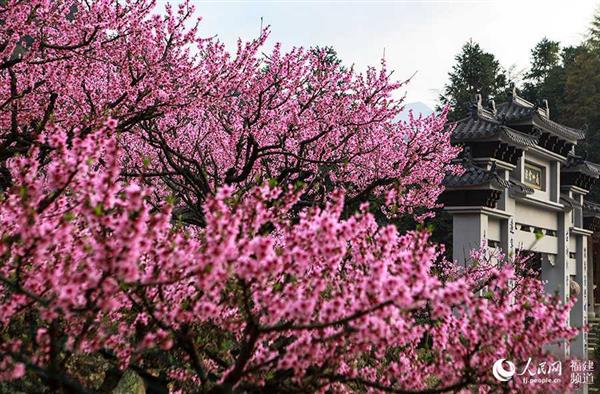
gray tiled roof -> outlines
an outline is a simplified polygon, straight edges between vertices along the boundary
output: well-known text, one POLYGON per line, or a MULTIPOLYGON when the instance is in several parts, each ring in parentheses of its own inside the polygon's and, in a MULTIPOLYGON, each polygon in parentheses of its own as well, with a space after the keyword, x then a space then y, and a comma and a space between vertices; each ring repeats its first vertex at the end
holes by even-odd
POLYGON ((511 101, 499 104, 497 108, 497 116, 507 122, 524 120, 530 118, 534 110, 533 104, 526 102, 527 104, 523 103, 519 103, 514 101, 511 101))
POLYGON ((583 205, 583 216, 588 217, 593 217, 600 216, 600 204, 595 203, 587 200, 584 200, 583 205))
POLYGON ((533 115, 532 120, 533 124, 558 136, 570 140, 580 140, 585 138, 585 131, 565 126, 553 121, 545 116, 541 116, 537 113, 533 115))
POLYGON ((593 178, 600 178, 600 166, 594 163, 589 162, 578 156, 570 155, 565 166, 560 171, 565 173, 574 172, 582 173, 593 178))
POLYGON ((540 108, 520 97, 519 97, 514 90, 510 101, 498 105, 497 114, 498 119, 502 119, 508 124, 515 123, 530 123, 559 137, 569 140, 580 140, 585 138, 585 132, 581 130, 565 126, 551 120, 547 109, 540 108))
POLYGON ((506 127, 502 127, 502 129, 507 138, 511 140, 515 144, 519 144, 523 146, 530 147, 536 145, 538 142, 539 137, 526 134, 506 127))
POLYGON ((522 148, 531 147, 537 144, 539 137, 526 134, 509 128, 500 124, 499 122, 487 120, 469 118, 457 123, 452 135, 453 142, 479 141, 488 140, 498 140, 522 148))
POLYGON ((501 123, 494 119, 485 119, 477 117, 470 117, 461 120, 457 122, 449 124, 454 127, 453 134, 453 138, 466 138, 479 134, 483 134, 490 133, 496 131, 500 127, 501 123))
POLYGON ((576 141, 585 138, 584 131, 562 125, 550 119, 549 109, 539 107, 517 95, 516 89, 511 95, 509 101, 499 104, 493 111, 482 107, 480 101, 473 106, 473 112, 471 117, 462 120, 456 123, 454 133, 458 133, 456 139, 459 140, 461 134, 488 133, 502 125, 513 132, 516 125, 530 125, 547 132, 560 138, 569 141, 576 141))
POLYGON ((502 189, 510 187, 510 183, 496 174, 495 170, 491 170, 489 171, 471 164, 465 166, 465 171, 460 175, 455 175, 453 174, 447 175, 443 182, 447 189, 460 188, 467 186, 490 186, 497 189, 502 189))

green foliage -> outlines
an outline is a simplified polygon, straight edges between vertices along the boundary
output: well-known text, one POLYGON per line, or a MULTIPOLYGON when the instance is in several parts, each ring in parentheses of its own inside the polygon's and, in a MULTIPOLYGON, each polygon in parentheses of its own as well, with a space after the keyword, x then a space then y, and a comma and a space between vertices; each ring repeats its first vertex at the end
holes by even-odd
MULTIPOLYGON (((578 148, 579 152, 585 155, 590 161, 600 162, 600 8, 594 17, 590 27, 588 39, 571 54, 569 59, 565 59, 565 70, 566 74, 564 98, 564 110, 560 120, 573 127, 583 127, 587 129, 586 140, 582 142, 578 148)), ((591 198, 597 201, 600 200, 600 187, 597 183, 592 190, 591 198)))
MULTIPOLYGON (((567 69, 567 79, 566 79, 564 116, 570 125, 577 127, 585 127, 587 131, 586 140, 580 144, 579 151, 592 161, 600 163, 600 51, 592 50, 588 49, 579 53, 572 64, 567 69)), ((596 184, 592 191, 593 200, 600 200, 600 187, 596 184)))
POLYGON ((102 216, 104 212, 104 209, 102 203, 100 203, 93 207, 93 211, 96 216, 102 216))
POLYGON ((563 59, 573 57, 576 49, 569 47, 561 51, 559 42, 544 38, 531 50, 531 67, 526 76, 522 94, 525 98, 534 103, 541 103, 543 99, 547 100, 552 118, 558 120, 563 109, 564 105, 564 98, 566 75, 563 59))
POLYGON ((588 43, 595 51, 600 51, 600 6, 594 16, 590 25, 589 32, 588 43))
POLYGON ((532 59, 531 62, 531 68, 527 76, 529 78, 535 81, 544 81, 552 70, 560 66, 560 62, 561 58, 560 53, 560 43, 556 41, 552 41, 545 37, 531 50, 532 59))
POLYGON ((506 94, 509 85, 506 73, 494 55, 483 50, 478 43, 469 40, 462 48, 461 52, 455 56, 456 63, 449 74, 449 83, 444 87, 443 92, 439 99, 442 106, 448 104, 452 107, 448 117, 452 121, 462 119, 468 115, 468 108, 476 94, 481 94, 484 103, 493 98, 501 100, 506 94))
MULTIPOLYGON (((526 78, 522 94, 531 102, 540 104, 543 99, 547 99, 552 119, 568 126, 580 128, 588 128, 586 140, 580 142, 577 148, 579 154, 586 155, 588 159, 596 162, 600 161, 600 113, 598 105, 600 101, 600 47, 595 45, 593 36, 600 40, 600 29, 593 33, 600 25, 600 14, 595 17, 590 30, 590 38, 577 46, 572 46, 561 49, 558 42, 543 38, 532 50, 531 69, 526 78)), ((600 198, 600 190, 592 190, 592 196, 596 199, 600 198)))
POLYGON ((535 234, 535 239, 538 240, 542 239, 544 236, 544 235, 543 231, 539 230, 537 230, 533 233, 535 234))
POLYGON ((490 291, 486 291, 481 295, 485 298, 491 300, 493 299, 494 293, 490 291))
POLYGON ((341 66, 342 62, 338 55, 336 50, 330 46, 319 47, 321 46, 315 46, 310 48, 310 51, 315 54, 320 53, 324 56, 322 58, 326 65, 332 65, 341 66))

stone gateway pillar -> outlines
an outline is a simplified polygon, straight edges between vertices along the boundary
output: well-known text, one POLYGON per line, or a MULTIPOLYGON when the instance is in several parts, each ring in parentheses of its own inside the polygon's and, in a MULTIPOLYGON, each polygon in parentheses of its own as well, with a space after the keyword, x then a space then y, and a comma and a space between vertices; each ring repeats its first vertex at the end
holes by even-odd
MULTIPOLYGON (((525 100, 514 89, 507 102, 497 105, 491 102, 489 107, 484 107, 479 95, 471 108, 470 116, 452 124, 452 143, 464 147, 461 162, 465 170, 462 175, 448 175, 444 181, 446 189, 442 197, 445 208, 453 217, 453 258, 458 262, 468 264, 470 251, 484 243, 489 247, 500 248, 511 257, 516 251, 533 254, 537 274, 545 283, 546 291, 557 296, 563 303, 575 297, 576 303, 566 324, 576 327, 584 327, 588 321, 588 313, 594 313, 594 266, 590 249, 592 232, 600 227, 600 206, 584 200, 593 182, 600 177, 600 167, 575 155, 574 146, 585 137, 583 132, 551 121, 548 106, 539 106, 525 100)), ((585 359, 588 354, 588 333, 582 333, 572 342, 554 350, 562 356, 572 356, 585 359)))

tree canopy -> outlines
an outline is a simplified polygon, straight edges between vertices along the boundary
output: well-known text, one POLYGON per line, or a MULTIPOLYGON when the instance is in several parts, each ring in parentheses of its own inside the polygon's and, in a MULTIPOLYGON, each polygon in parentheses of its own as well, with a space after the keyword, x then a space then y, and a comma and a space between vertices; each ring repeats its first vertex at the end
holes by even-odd
POLYGON ((493 98, 501 99, 508 89, 508 79, 506 73, 494 55, 484 51, 478 43, 470 40, 462 47, 461 52, 455 56, 456 63, 449 74, 449 82, 444 88, 440 98, 441 105, 449 105, 450 109, 448 117, 451 121, 462 119, 468 115, 468 108, 476 94, 481 94, 484 103, 493 98))

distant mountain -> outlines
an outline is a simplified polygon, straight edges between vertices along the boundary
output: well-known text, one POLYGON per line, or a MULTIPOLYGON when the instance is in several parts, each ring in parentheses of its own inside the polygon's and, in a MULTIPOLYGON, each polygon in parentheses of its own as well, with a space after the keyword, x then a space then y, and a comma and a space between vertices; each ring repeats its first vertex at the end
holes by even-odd
POLYGON ((404 120, 408 120, 409 110, 412 110, 415 117, 418 117, 421 113, 424 117, 431 114, 435 111, 428 106, 422 102, 413 102, 405 104, 404 109, 395 120, 399 121, 404 120))

